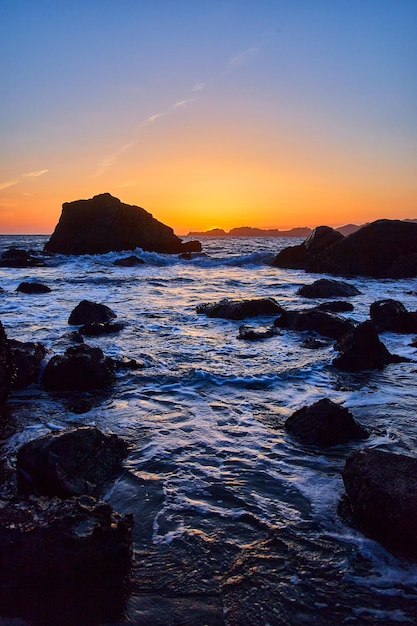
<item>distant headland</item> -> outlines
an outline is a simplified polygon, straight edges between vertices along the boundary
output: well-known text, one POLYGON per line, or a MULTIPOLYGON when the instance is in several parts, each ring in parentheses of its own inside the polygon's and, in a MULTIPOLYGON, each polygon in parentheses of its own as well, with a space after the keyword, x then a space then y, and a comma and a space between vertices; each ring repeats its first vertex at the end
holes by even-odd
MULTIPOLYGON (((192 231, 188 233, 187 237, 267 237, 283 237, 306 238, 314 229, 307 227, 297 227, 289 230, 269 229, 264 229, 245 226, 233 228, 229 232, 219 228, 211 229, 207 231, 192 231)), ((360 225, 349 224, 336 229, 345 236, 357 231, 362 226, 360 225)))

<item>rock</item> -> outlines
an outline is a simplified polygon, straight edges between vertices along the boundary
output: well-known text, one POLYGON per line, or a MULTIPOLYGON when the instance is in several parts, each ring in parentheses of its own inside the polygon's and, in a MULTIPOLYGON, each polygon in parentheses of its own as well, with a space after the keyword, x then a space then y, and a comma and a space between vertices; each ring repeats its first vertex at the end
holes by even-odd
POLYGON ((417 558, 417 482, 417 458, 371 448, 357 451, 348 457, 342 475, 347 495, 341 508, 342 515, 350 517, 350 521, 363 532, 389 549, 397 551, 410 558, 417 558))
POLYGON ((212 303, 207 303, 197 306, 197 313, 207 315, 208 317, 238 320, 244 319, 248 317, 254 317, 263 315, 268 316, 276 315, 283 312, 282 307, 272 298, 261 298, 249 300, 234 300, 224 299, 218 302, 212 303))
POLYGON ((401 278, 417 276, 417 223, 395 220, 388 220, 382 219, 366 225, 333 245, 320 252, 310 264, 307 270, 313 272, 322 272, 341 275, 360 275, 378 278, 401 278))
POLYGON ((41 495, 65 497, 84 495, 97 495, 107 482, 116 477, 121 472, 123 459, 127 456, 128 445, 115 434, 106 435, 96 428, 86 426, 46 435, 23 444, 18 451, 16 465, 19 492, 27 494, 34 493, 41 495))
POLYGON ((361 292, 354 286, 348 283, 331 279, 320 279, 308 285, 304 285, 298 289, 297 293, 307 298, 322 298, 343 297, 347 297, 359 295, 361 292))
POLYGON ((392 299, 386 299, 374 302, 370 307, 370 316, 377 328, 382 331, 388 331, 402 333, 413 333, 417 332, 417 312, 408 312, 402 303, 392 299))
POLYGON ((0 405, 4 404, 8 399, 11 389, 14 376, 14 365, 12 353, 9 342, 1 322, 0 323, 0 405))
POLYGON ((117 266, 126 267, 131 267, 139 265, 144 265, 145 261, 142 259, 134 255, 130 255, 132 256, 125 257, 114 261, 113 265, 117 266))
POLYGON ((121 331, 124 327, 123 323, 106 322, 104 323, 94 322, 89 324, 86 324, 80 327, 78 332, 82 335, 93 336, 97 336, 116 333, 121 331))
POLYGON ((354 306, 350 302, 340 301, 333 301, 327 302, 322 303, 315 308, 322 311, 338 313, 341 312, 350 312, 354 310, 354 306))
POLYGON ((300 269, 308 270, 315 257, 328 247, 332 246, 344 238, 341 233, 327 226, 316 227, 303 243, 296 246, 288 247, 282 250, 272 261, 272 265, 283 268, 300 269))
POLYGON ((13 389, 22 389, 33 383, 37 382, 40 374, 42 361, 45 357, 46 353, 46 349, 43 344, 36 342, 22 342, 11 339, 9 345, 11 349, 13 361, 15 368, 15 372, 12 384, 13 389))
POLYGON ((339 369, 346 371, 356 371, 378 369, 383 369, 384 366, 393 363, 404 362, 409 359, 392 354, 388 350, 384 344, 380 341, 374 324, 370 319, 360 324, 338 342, 335 347, 341 354, 333 360, 333 365, 339 369))
POLYGON ((327 347, 329 344, 329 342, 325 340, 321 340, 314 338, 306 338, 302 343, 302 347, 308 349, 319 349, 327 347))
POLYGON ((39 266, 45 266, 43 259, 37 257, 24 250, 19 249, 12 247, 3 252, 0 259, 0 267, 21 268, 39 266))
POLYGON ((80 200, 63 204, 61 217, 50 239, 45 245, 45 250, 56 253, 69 254, 101 254, 113 251, 132 250, 138 247, 144 250, 165 253, 179 253, 189 251, 201 251, 201 244, 197 242, 190 242, 184 243, 176 236, 171 228, 158 221, 149 213, 139 206, 125 204, 108 193, 104 193, 87 200, 80 200))
POLYGON ((56 499, 49 501, 42 499, 7 503, 0 508, 0 586, 2 590, 2 614, 9 610, 18 615, 29 618, 29 624, 98 624, 108 620, 109 610, 119 604, 121 610, 123 601, 114 602, 114 595, 122 595, 122 591, 126 591, 124 582, 131 565, 133 516, 116 514, 108 503, 100 502, 91 497, 84 496, 63 501, 56 499))
POLYGON ((352 321, 336 314, 323 311, 314 308, 303 311, 286 311, 278 318, 274 322, 274 326, 282 328, 287 328, 297 331, 313 331, 325 337, 335 339, 339 339, 354 329, 355 325, 352 321))
POLYGON ((116 313, 112 309, 105 305, 85 300, 82 300, 72 311, 68 320, 68 324, 75 325, 80 325, 94 323, 105 323, 117 317, 116 313))
POLYGON ((249 326, 243 325, 239 327, 239 334, 237 338, 241 340, 253 341, 257 341, 265 339, 270 338, 277 335, 279 333, 275 327, 271 327, 264 330, 255 330, 249 326))
POLYGON ((112 359, 105 356, 100 348, 94 348, 84 344, 70 347, 61 355, 56 355, 50 359, 45 368, 42 378, 42 383, 45 389, 55 391, 86 391, 106 387, 114 383, 115 379, 115 368, 112 359))
POLYGON ((348 409, 337 404, 326 398, 324 398, 309 406, 303 407, 292 414, 285 422, 285 429, 304 444, 324 447, 338 445, 356 439, 365 439, 369 437, 368 432, 360 425, 355 421, 348 409))
POLYGON ((21 282, 16 289, 16 291, 28 294, 43 293, 48 293, 52 290, 47 286, 41 283, 33 282, 21 282))

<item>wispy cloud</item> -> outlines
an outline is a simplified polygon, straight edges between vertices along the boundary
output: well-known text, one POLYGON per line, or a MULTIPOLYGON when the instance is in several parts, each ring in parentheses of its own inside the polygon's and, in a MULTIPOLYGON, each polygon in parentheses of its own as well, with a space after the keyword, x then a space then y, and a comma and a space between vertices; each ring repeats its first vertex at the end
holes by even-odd
POLYGON ((199 82, 195 84, 191 90, 193 92, 197 92, 202 91, 204 90, 206 86, 206 82, 199 82))
POLYGON ((0 190, 2 190, 15 185, 19 183, 19 179, 13 179, 15 180, 10 180, 3 183, 0 183, 0 190))
POLYGON ((187 106, 190 103, 196 100, 196 98, 189 98, 176 102, 173 106, 173 108, 178 108, 187 106))
POLYGON ((23 174, 23 176, 28 177, 38 177, 43 175, 49 171, 48 169, 43 169, 45 170, 42 170, 30 172, 23 174))
POLYGON ((130 141, 123 145, 118 149, 112 153, 102 159, 99 163, 96 171, 93 176, 97 177, 101 175, 117 161, 121 155, 135 145, 137 141, 130 141))
POLYGON ((251 47, 247 49, 230 58, 228 62, 228 68, 234 69, 243 65, 259 53, 259 49, 256 47, 251 47))
POLYGON ((153 123, 154 122, 158 119, 163 117, 167 114, 165 112, 163 113, 157 113, 150 116, 145 120, 144 124, 148 125, 153 123))

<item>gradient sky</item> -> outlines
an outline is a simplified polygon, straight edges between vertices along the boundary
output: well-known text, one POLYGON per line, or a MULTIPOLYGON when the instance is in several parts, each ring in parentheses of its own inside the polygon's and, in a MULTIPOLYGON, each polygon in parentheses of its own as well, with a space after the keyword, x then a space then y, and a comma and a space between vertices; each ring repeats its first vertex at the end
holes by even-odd
POLYGON ((51 233, 59 218, 62 203, 108 191, 127 203, 140 205, 177 232, 249 225, 263 228, 361 223, 380 218, 417 218, 417 0, 2 0, 0 8, 0 70, 2 90, 0 101, 0 233, 51 233))

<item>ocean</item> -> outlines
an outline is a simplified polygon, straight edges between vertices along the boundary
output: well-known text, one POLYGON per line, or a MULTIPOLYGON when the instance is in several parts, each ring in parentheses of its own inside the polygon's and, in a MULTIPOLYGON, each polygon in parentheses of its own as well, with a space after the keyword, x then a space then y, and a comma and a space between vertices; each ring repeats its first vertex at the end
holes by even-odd
MULTIPOLYGON (((282 329, 276 336, 252 343, 238 338, 241 323, 257 329, 271 325, 273 318, 256 318, 243 322, 209 318, 195 312, 199 304, 230 298, 274 297, 285 309, 308 308, 322 301, 297 296, 297 288, 324 276, 275 268, 269 264, 278 251, 301 240, 235 237, 203 240, 203 253, 188 259, 135 250, 146 264, 130 268, 115 266, 112 262, 131 253, 113 253, 91 256, 53 256, 46 267, 16 269, 0 268, 1 321, 9 338, 44 343, 49 357, 64 350, 70 312, 83 299, 107 304, 126 326, 116 335, 86 338, 88 344, 100 347, 109 357, 137 359, 143 368, 118 372, 116 385, 99 395, 90 395, 84 413, 66 394, 51 394, 34 385, 10 396, 10 412, 19 427, 0 442, 3 454, 12 462, 21 443, 52 431, 88 424, 124 437, 132 445, 123 472, 103 498, 119 512, 133 512, 135 557, 130 586, 121 606, 109 606, 88 616, 70 612, 59 623, 81 626, 145 624, 252 626, 314 624, 385 625, 417 623, 417 565, 397 557, 344 523, 336 511, 344 490, 341 473, 346 458, 355 448, 370 447, 417 456, 416 396, 417 353, 410 336, 384 332, 380 337, 390 351, 410 358, 410 362, 388 365, 384 370, 354 374, 338 371, 330 365, 336 353, 332 342, 314 351, 302 345, 308 334, 282 329), (325 397, 346 406, 371 435, 368 440, 325 449, 303 446, 284 431, 284 420, 296 410, 325 397), (50 286, 51 293, 30 295, 15 292, 20 282, 32 279, 50 286)), ((381 280, 358 277, 346 279, 362 292, 350 299, 355 309, 346 315, 357 322, 368 320, 370 303, 387 297, 402 301, 408 310, 416 310, 417 279, 381 280)), ((0 253, 10 246, 41 251, 48 236, 0 236, 0 253)), ((53 624, 55 618, 24 615, 25 624, 53 624)))

